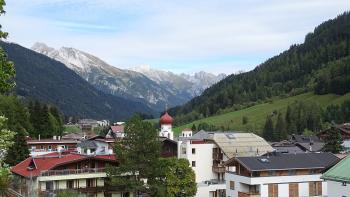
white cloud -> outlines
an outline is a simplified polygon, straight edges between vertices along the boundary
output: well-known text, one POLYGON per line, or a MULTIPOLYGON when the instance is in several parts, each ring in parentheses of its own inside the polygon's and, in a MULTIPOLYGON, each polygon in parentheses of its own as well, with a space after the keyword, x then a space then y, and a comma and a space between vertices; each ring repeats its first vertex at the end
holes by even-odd
POLYGON ((266 1, 251 0, 231 1, 167 1, 163 0, 153 1, 122 0, 118 1, 110 0, 32 0, 29 4, 28 0, 10 0, 6 16, 1 23, 9 31, 11 40, 29 47, 36 41, 42 41, 55 47, 70 46, 92 53, 119 67, 128 67, 139 64, 150 64, 155 67, 166 68, 179 72, 190 72, 203 69, 230 72, 250 69, 261 61, 288 48, 290 44, 302 42, 305 34, 313 30, 313 28, 323 21, 334 17, 350 8, 350 1, 341 0, 333 1, 316 0, 266 1), (40 13, 44 10, 49 9, 48 13, 40 13), (59 10, 55 11, 56 6, 59 10))

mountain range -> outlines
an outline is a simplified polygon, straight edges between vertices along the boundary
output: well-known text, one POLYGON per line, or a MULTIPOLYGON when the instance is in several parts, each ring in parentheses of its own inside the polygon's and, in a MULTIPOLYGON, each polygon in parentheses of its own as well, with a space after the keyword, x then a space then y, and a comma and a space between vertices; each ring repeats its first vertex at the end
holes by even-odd
POLYGON ((34 99, 57 106, 66 116, 77 116, 81 118, 107 119, 112 120, 125 120, 134 113, 153 114, 157 114, 154 110, 142 103, 105 93, 97 89, 70 69, 60 62, 14 43, 0 42, 0 45, 6 52, 10 61, 14 62, 16 73, 15 82, 16 80, 16 92, 18 96, 23 97, 28 100, 34 99))
POLYGON ((72 70, 96 88, 106 93, 136 101, 141 102, 145 104, 156 111, 163 111, 166 106, 172 107, 180 105, 186 102, 192 98, 201 94, 205 89, 223 79, 227 75, 223 74, 216 75, 208 73, 202 71, 193 75, 181 74, 177 74, 167 71, 153 69, 148 66, 141 66, 128 69, 121 69, 110 65, 96 56, 90 54, 74 48, 64 47, 57 49, 50 47, 43 43, 35 43, 31 49, 39 53, 43 54, 64 64, 68 68, 72 70))

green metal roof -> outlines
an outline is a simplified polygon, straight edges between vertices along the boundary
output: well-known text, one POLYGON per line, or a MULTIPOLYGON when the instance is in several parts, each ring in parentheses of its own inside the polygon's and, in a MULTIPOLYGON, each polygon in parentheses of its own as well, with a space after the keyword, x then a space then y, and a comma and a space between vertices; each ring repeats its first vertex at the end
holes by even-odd
POLYGON ((331 180, 341 182, 350 182, 350 155, 343 159, 338 163, 326 172, 323 174, 321 178, 327 180, 331 180))

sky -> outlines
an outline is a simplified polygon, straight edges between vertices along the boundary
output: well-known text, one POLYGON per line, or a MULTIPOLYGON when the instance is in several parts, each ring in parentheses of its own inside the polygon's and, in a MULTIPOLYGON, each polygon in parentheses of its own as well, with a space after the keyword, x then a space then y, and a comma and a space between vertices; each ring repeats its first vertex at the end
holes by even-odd
POLYGON ((73 47, 92 54, 119 68, 127 68, 142 65, 149 65, 153 68, 171 71, 177 73, 193 73, 201 70, 217 74, 222 72, 227 74, 250 70, 267 59, 289 48, 290 45, 303 42, 305 35, 313 30, 317 25, 346 11, 350 10, 350 0, 344 0, 198 0, 194 1, 189 0, 56 0, 7 0, 5 9, 7 13, 0 17, 0 23, 5 31, 9 32, 8 40, 29 48, 36 42, 42 42, 54 48, 67 47, 73 47))

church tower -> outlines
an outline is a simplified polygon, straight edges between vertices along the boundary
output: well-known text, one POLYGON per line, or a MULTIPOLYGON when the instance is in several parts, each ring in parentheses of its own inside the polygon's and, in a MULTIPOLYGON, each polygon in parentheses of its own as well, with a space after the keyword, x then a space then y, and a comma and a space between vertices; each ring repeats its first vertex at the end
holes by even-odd
POLYGON ((160 131, 159 136, 166 137, 172 140, 173 140, 174 137, 172 129, 173 118, 166 112, 165 113, 160 119, 160 125, 161 127, 160 131))

